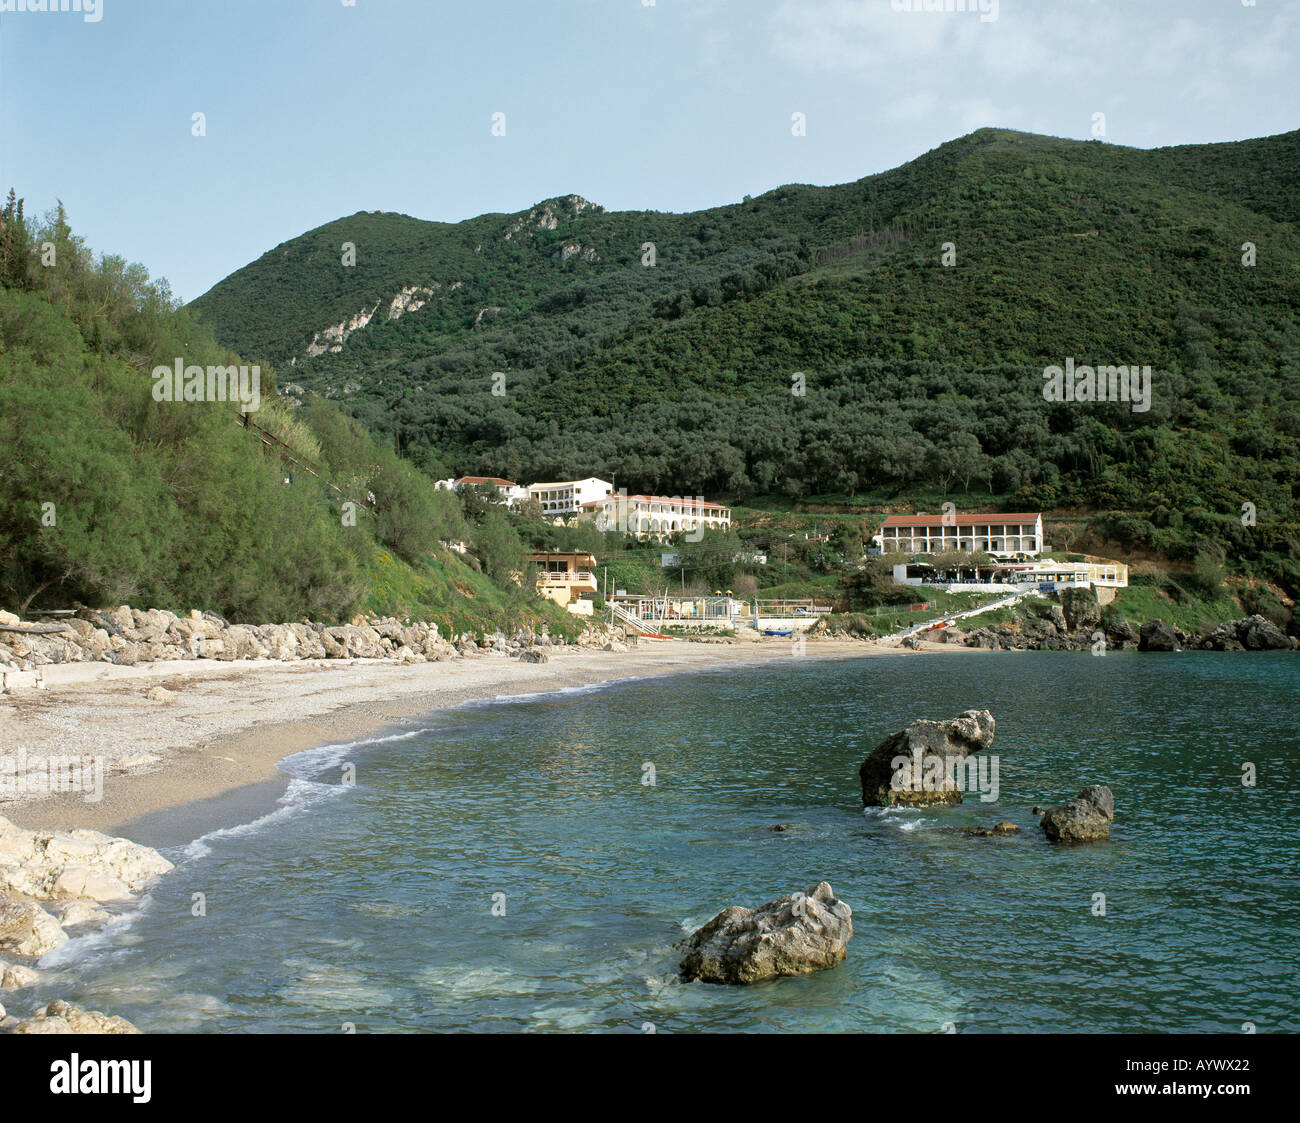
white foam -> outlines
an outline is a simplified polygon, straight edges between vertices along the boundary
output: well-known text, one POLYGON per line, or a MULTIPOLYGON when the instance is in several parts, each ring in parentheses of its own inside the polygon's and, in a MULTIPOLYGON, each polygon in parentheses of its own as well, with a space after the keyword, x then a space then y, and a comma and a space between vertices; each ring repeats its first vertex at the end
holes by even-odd
POLYGON ((285 820, 321 803, 334 798, 349 790, 348 786, 328 784, 292 777, 285 793, 278 801, 277 809, 247 823, 211 831, 190 843, 179 851, 179 859, 177 863, 196 860, 206 856, 212 852, 212 843, 222 839, 244 836, 258 832, 265 827, 285 820))
POLYGON ((98 929, 72 938, 40 959, 36 965, 42 970, 63 968, 86 958, 94 952, 111 944, 117 944, 154 902, 151 895, 147 891, 129 910, 114 916, 98 929))
POLYGON ((277 767, 294 777, 307 780, 331 768, 338 767, 346 760, 350 750, 412 739, 424 732, 423 727, 408 731, 319 746, 293 753, 279 761, 277 767))
POLYGON ((651 676, 634 675, 587 684, 566 686, 544 691, 505 695, 497 695, 492 698, 470 700, 462 704, 462 708, 474 708, 502 704, 528 702, 560 697, 571 697, 592 694, 618 684, 642 680, 651 676))

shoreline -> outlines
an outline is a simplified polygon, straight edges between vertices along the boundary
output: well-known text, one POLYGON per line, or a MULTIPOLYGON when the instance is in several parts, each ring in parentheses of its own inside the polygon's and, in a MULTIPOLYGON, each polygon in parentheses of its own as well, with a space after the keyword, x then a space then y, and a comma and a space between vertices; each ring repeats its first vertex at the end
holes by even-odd
POLYGON ((461 661, 404 665, 367 660, 313 664, 265 664, 152 673, 141 679, 116 678, 56 687, 11 698, 0 709, 0 745, 23 746, 30 760, 72 755, 105 757, 102 801, 88 802, 80 791, 0 800, 0 815, 28 830, 90 829, 134 839, 137 832, 149 836, 147 845, 180 845, 220 827, 234 826, 272 810, 290 780, 278 763, 297 752, 335 743, 367 739, 388 728, 467 703, 635 678, 807 658, 865 658, 920 653, 850 641, 809 641, 806 655, 793 655, 787 645, 655 644, 618 652, 552 649, 547 664, 531 664, 493 654, 461 661), (162 702, 148 697, 160 682, 170 694, 162 702), (183 821, 190 838, 177 837, 176 827, 183 821))

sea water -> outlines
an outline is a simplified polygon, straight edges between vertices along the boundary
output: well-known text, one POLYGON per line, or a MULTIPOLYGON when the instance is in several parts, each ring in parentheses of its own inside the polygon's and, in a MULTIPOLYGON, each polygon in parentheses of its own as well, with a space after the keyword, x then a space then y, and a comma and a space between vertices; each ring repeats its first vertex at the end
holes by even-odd
POLYGON ((1300 918, 1300 659, 1291 654, 956 653, 789 661, 603 684, 445 710, 367 741, 309 750, 285 761, 291 785, 275 812, 166 851, 178 867, 154 886, 137 910, 46 957, 53 973, 38 987, 8 996, 12 1014, 56 996, 126 1017, 148 1032, 600 1031, 1237 1032, 1300 1032, 1297 950, 1300 918), (674 944, 725 906, 759 904, 826 879, 854 911, 847 959, 835 969, 743 988, 679 982, 674 944), (930 810, 862 810, 857 768, 869 749, 916 718, 949 718, 969 708, 989 708, 997 720, 998 800, 930 810), (1117 810, 1110 841, 1074 847, 1047 843, 1030 808, 1062 801, 1095 782, 1111 786, 1117 810), (1010 838, 970 838, 961 829, 1007 819, 1022 829, 1010 838))

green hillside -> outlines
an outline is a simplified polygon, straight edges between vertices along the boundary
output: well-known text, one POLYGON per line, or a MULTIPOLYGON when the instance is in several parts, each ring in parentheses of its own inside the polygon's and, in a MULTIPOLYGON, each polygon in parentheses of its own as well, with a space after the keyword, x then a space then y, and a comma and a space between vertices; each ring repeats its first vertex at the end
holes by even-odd
POLYGON ((234 621, 347 620, 360 610, 438 621, 446 634, 549 624, 554 633, 577 634, 576 619, 511 578, 527 571, 525 543, 500 514, 469 520, 460 498, 434 489, 428 479, 323 398, 299 409, 277 395, 270 368, 261 371, 261 406, 242 416, 235 402, 227 401, 159 401, 154 396, 156 366, 241 364, 137 265, 93 253, 72 232, 61 209, 42 222, 29 223, 13 191, 0 213, 0 606, 10 611, 118 604, 214 611, 234 621), (470 544, 464 557, 443 544, 461 539, 470 544))
POLYGON ((1300 199, 1300 133, 1236 143, 1146 151, 982 129, 889 172, 837 187, 787 186, 742 203, 693 214, 609 213, 571 197, 449 226, 386 214, 357 214, 291 240, 225 280, 191 306, 225 345, 275 361, 296 393, 334 398, 382 439, 431 472, 471 472, 527 479, 603 475, 631 488, 744 500, 762 494, 870 496, 902 507, 919 494, 949 496, 958 506, 1021 505, 1083 513, 1098 539, 1180 560, 1207 553, 1300 592, 1300 536, 1293 489, 1300 474, 1300 199), (1151 366, 1151 408, 1137 413, 1126 403, 1045 402, 1042 369, 1070 358, 1081 364, 1151 366), (308 355, 319 332, 375 308, 375 317, 332 351, 308 355), (423 306, 389 319, 393 299, 412 285, 429 291, 423 306), (341 265, 343 242, 356 245, 356 266, 341 265), (1242 504, 1254 504, 1258 525, 1242 525, 1242 504), (1257 264, 1242 265, 1245 242, 1256 245, 1257 264), (956 264, 941 263, 943 244, 955 246, 956 264), (655 244, 655 266, 642 264, 645 243, 655 244))

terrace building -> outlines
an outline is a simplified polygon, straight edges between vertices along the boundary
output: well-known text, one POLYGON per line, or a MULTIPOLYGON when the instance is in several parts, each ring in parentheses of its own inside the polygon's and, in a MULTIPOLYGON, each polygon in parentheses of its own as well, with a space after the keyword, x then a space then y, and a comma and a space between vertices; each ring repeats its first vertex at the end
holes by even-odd
POLYGON ((530 561, 539 567, 537 586, 538 592, 576 615, 591 615, 595 612, 593 598, 599 588, 595 572, 596 558, 588 553, 538 551, 530 555, 530 561))
POLYGON ((996 557, 1009 557, 1017 555, 1036 556, 1044 551, 1044 533, 1041 513, 981 514, 891 515, 886 518, 879 533, 873 539, 884 553, 921 554, 963 550, 971 552, 982 551, 996 557))

